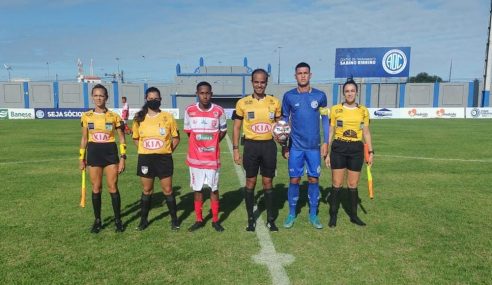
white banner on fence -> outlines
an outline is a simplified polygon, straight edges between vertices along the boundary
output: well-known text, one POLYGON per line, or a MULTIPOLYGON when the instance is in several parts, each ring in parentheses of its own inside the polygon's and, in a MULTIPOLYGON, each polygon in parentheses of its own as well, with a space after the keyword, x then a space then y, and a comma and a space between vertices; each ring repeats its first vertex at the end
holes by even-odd
POLYGON ((466 108, 466 118, 477 119, 492 118, 492 108, 488 107, 490 108, 466 108))
POLYGON ((14 108, 9 108, 8 111, 8 118, 11 119, 35 119, 34 109, 14 108))
MULTIPOLYGON (((175 119, 179 119, 179 109, 175 108, 167 108, 165 109, 161 108, 162 111, 165 111, 171 113, 174 117, 175 119)), ((129 119, 132 120, 137 112, 138 112, 142 109, 136 108, 130 108, 129 111, 129 119)), ((109 109, 115 112, 121 116, 122 112, 122 108, 118 108, 114 109, 109 109)))

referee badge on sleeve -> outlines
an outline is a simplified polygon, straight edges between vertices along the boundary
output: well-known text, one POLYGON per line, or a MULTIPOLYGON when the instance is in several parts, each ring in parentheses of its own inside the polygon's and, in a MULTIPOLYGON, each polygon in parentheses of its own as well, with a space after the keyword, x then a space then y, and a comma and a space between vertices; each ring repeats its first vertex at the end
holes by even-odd
POLYGON ((141 166, 141 171, 143 175, 144 173, 144 175, 148 173, 148 166, 141 166))

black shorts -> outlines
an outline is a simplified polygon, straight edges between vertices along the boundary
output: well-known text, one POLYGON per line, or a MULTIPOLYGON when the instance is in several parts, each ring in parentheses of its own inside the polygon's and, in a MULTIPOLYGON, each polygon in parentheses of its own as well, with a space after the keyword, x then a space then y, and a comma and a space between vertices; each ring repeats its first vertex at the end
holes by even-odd
POLYGON ((243 166, 246 172, 246 178, 256 177, 258 175, 258 171, 260 168, 260 174, 265 177, 271 178, 275 177, 276 166, 277 162, 277 148, 276 143, 272 140, 257 141, 251 140, 245 140, 244 146, 243 159, 243 166))
POLYGON ((137 172, 137 176, 149 178, 153 178, 157 177, 160 179, 173 176, 173 159, 171 154, 138 154, 137 172))
POLYGON ((116 164, 120 163, 119 162, 118 150, 115 142, 107 143, 99 143, 89 142, 87 148, 87 165, 91 166, 100 167, 104 167, 108 165, 116 164))
POLYGON ((346 169, 359 172, 361 171, 364 160, 364 147, 362 141, 351 142, 338 140, 334 140, 331 147, 330 157, 331 169, 346 169))

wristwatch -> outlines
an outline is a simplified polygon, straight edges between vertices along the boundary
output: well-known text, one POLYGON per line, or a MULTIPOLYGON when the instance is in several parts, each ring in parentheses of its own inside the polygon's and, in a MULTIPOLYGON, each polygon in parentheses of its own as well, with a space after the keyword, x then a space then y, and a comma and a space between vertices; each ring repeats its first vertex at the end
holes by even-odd
POLYGON ((370 154, 374 154, 374 150, 371 150, 367 152, 370 154))
POLYGON ((120 158, 124 159, 128 159, 127 158, 126 154, 122 154, 124 155, 120 155, 120 158))

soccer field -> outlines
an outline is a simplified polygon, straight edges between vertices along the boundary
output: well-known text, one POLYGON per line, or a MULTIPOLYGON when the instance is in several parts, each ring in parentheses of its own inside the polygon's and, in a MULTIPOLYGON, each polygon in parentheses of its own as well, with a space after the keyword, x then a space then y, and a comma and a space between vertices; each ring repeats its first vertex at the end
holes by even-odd
MULTIPOLYGON (((161 192, 155 191, 148 230, 141 232, 135 230, 139 220, 140 183, 136 173, 136 148, 129 142, 127 169, 120 177, 119 186, 122 198, 122 216, 126 229, 124 233, 115 233, 109 194, 104 187, 102 214, 105 227, 97 236, 89 232, 93 219, 89 185, 86 209, 79 208, 80 188, 80 172, 78 168, 78 151, 80 139, 80 123, 76 120, 8 120, 0 121, 0 284, 271 284, 273 280, 288 281, 292 284, 490 284, 492 277, 492 194, 490 181, 492 169, 492 120, 373 120, 371 127, 375 155, 373 169, 375 200, 368 199, 365 167, 359 188, 366 214, 360 212, 360 217, 369 225, 360 228, 352 224, 341 209, 336 229, 328 228, 328 206, 325 201, 331 183, 330 172, 323 167, 320 183, 322 196, 319 215, 325 228, 316 231, 308 222, 307 185, 301 185, 300 212, 293 228, 270 234, 260 229, 255 233, 245 232, 246 214, 242 200, 242 187, 226 139, 222 142, 221 197, 221 221, 226 230, 219 234, 212 229, 208 198, 204 205, 207 227, 193 233, 186 230, 194 221, 193 196, 189 188, 188 169, 184 163, 187 141, 185 133, 174 155, 175 169, 173 184, 177 199, 181 230, 177 232, 170 231, 170 218, 161 192)), ((286 161, 279 155, 278 176, 273 180, 279 212, 277 223, 280 227, 288 212, 287 193, 288 178, 286 161)), ((265 216, 262 195, 256 195, 261 219, 265 216)), ((229 136, 232 136, 232 124, 229 120, 229 136)))

